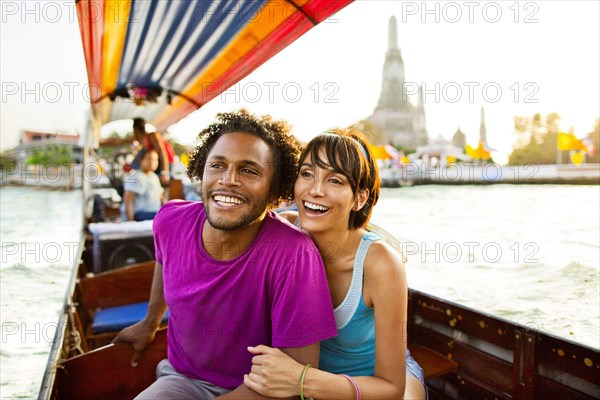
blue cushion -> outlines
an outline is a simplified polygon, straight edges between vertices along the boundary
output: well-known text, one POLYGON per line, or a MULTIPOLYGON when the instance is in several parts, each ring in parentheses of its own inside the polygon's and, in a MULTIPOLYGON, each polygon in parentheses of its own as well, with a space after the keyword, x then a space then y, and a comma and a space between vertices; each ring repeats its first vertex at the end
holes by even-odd
MULTIPOLYGON (((117 331, 141 321, 146 315, 148 306, 148 302, 140 302, 142 303, 137 303, 101 309, 95 314, 93 323, 92 324, 92 330, 94 334, 117 331)), ((162 322, 166 324, 169 312, 167 311, 162 322)))

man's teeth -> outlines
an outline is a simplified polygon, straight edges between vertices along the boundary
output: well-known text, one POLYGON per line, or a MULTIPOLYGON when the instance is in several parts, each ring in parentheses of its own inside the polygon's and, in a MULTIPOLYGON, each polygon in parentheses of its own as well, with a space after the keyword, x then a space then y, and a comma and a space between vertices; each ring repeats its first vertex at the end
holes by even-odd
POLYGON ((235 205, 242 204, 242 201, 236 198, 230 197, 229 196, 217 195, 218 196, 214 196, 214 200, 225 206, 231 206, 235 205))
POLYGON ((305 202, 304 204, 305 208, 306 208, 313 210, 322 211, 327 211, 328 209, 328 208, 323 206, 308 202, 305 202))

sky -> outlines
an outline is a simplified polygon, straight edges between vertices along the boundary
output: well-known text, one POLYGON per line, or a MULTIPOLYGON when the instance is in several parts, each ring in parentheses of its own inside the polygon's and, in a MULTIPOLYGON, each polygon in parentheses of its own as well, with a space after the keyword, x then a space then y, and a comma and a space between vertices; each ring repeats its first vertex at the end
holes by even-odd
MULTIPOLYGON (((600 1, 377 1, 358 0, 317 26, 228 91, 170 128, 166 135, 185 144, 193 144, 198 132, 214 119, 216 112, 246 108, 257 114, 268 114, 288 120, 299 138, 304 141, 329 128, 346 126, 365 118, 373 112, 381 92, 381 74, 388 43, 388 21, 393 14, 398 22, 398 42, 405 65, 405 76, 409 88, 423 85, 425 90, 424 106, 429 137, 450 139, 459 126, 472 146, 478 143, 481 106, 485 108, 488 144, 498 151, 492 156, 500 163, 505 161, 515 140, 513 121, 514 115, 557 112, 561 117, 561 129, 573 129, 579 138, 591 131, 600 112, 600 1)), ((1 150, 16 146, 21 129, 52 131, 83 132, 89 107, 85 90, 86 76, 80 37, 73 5, 70 1, 27 2, 0 0, 2 21, 0 34, 1 120, 1 150)), ((131 122, 109 126, 104 132, 127 129, 131 122)))

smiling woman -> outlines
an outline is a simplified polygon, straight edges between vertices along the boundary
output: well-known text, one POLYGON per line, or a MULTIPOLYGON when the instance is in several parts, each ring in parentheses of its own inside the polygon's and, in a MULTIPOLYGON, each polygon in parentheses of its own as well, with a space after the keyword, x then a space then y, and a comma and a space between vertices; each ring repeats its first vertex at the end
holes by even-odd
POLYGON ((300 171, 293 190, 299 213, 285 213, 290 222, 301 225, 315 243, 324 262, 331 297, 333 301, 338 332, 338 337, 322 341, 318 369, 298 363, 280 351, 267 346, 259 346, 248 349, 254 355, 252 372, 245 377, 244 382, 249 388, 269 397, 285 397, 298 395, 323 399, 360 399, 363 394, 366 398, 389 399, 426 399, 425 383, 421 368, 411 356, 403 336, 398 334, 407 323, 408 294, 404 263, 399 255, 376 234, 365 229, 380 192, 377 166, 366 139, 360 132, 348 130, 333 130, 317 136, 309 142, 300 157, 300 171))
POLYGON ((299 176, 295 186, 296 197, 306 185, 302 184, 322 180, 324 187, 312 186, 310 190, 321 190, 328 187, 337 188, 336 190, 350 189, 350 195, 360 201, 360 207, 355 205, 349 212, 348 228, 360 228, 369 220, 372 208, 376 204, 379 197, 380 184, 378 170, 374 163, 374 157, 367 152, 367 139, 360 133, 355 131, 333 130, 316 137, 308 143, 301 156, 302 163, 299 176), (340 140, 340 136, 346 138, 346 140, 340 140))

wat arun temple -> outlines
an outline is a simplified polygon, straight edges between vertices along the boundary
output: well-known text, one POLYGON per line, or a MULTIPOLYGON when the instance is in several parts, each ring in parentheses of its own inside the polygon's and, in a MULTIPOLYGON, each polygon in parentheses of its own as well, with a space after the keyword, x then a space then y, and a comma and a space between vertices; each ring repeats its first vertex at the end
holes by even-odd
MULTIPOLYGON (((388 47, 383 68, 382 89, 378 103, 372 115, 366 119, 372 123, 381 130, 382 136, 380 140, 384 143, 389 143, 395 146, 400 146, 405 149, 415 149, 428 143, 425 114, 423 103, 418 101, 416 106, 411 103, 406 91, 404 64, 397 40, 397 27, 396 18, 392 16, 389 22, 388 47)), ((421 94, 422 87, 419 87, 419 99, 421 94)))

